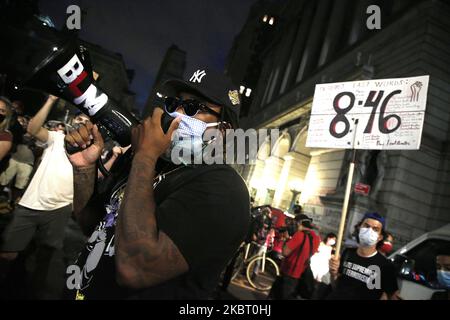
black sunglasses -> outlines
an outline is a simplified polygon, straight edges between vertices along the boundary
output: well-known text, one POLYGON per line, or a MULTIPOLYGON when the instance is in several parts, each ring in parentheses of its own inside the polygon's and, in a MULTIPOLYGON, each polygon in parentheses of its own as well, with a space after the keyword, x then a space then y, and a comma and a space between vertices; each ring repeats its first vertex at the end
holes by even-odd
POLYGON ((216 116, 219 118, 222 116, 219 113, 206 106, 206 104, 197 100, 192 99, 183 100, 179 98, 167 97, 166 96, 164 105, 166 112, 171 113, 175 111, 180 107, 182 107, 186 115, 192 117, 199 113, 201 111, 209 113, 216 116))

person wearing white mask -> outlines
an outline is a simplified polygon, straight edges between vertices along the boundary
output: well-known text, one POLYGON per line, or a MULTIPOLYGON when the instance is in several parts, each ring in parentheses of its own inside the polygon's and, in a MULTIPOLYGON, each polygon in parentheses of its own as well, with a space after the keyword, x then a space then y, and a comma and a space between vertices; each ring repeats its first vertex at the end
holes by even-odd
POLYGON ((438 249, 436 256, 436 266, 437 280, 441 288, 446 291, 441 291, 437 292, 432 296, 431 300, 450 300, 450 245, 446 245, 438 249))
POLYGON ((376 212, 371 213, 366 213, 362 221, 358 234, 358 239, 359 246, 354 249, 348 249, 343 252, 342 257, 332 256, 329 263, 330 272, 333 289, 327 300, 375 300, 398 299, 398 290, 395 269, 392 263, 385 257, 377 251, 377 243, 383 240, 383 233, 386 223, 384 218, 376 212))
POLYGON ((336 240, 337 238, 336 234, 332 233, 328 233, 320 244, 318 252, 311 257, 310 265, 313 276, 315 280, 315 289, 314 293, 312 297, 313 300, 321 300, 325 297, 331 292, 330 284, 329 261, 335 249, 336 240))
POLYGON ((165 82, 163 90, 171 99, 166 99, 164 108, 155 108, 153 114, 132 131, 132 148, 123 157, 133 154, 131 168, 124 171, 126 177, 118 179, 112 174, 105 179, 105 186, 112 182, 113 190, 103 195, 95 189, 96 163, 103 147, 103 139, 96 126, 83 126, 66 137, 67 144, 82 146, 83 150, 69 156, 74 172, 74 213, 83 230, 92 234, 76 263, 80 271, 68 275, 69 291, 67 297, 79 300, 112 299, 209 299, 219 282, 220 274, 239 247, 247 232, 250 220, 250 196, 244 181, 234 169, 224 164, 208 164, 202 161, 202 153, 212 140, 204 141, 207 129, 237 128, 240 103, 239 92, 227 77, 206 68, 195 71, 188 81, 172 79, 165 82), (159 171, 157 165, 162 157, 166 162, 159 171), (164 122, 169 117, 173 122, 164 122))
POLYGON ((318 252, 311 257, 311 261, 310 266, 315 280, 322 283, 329 284, 330 283, 329 276, 329 267, 328 262, 332 255, 332 251, 336 243, 337 236, 333 233, 329 233, 319 245, 318 252))

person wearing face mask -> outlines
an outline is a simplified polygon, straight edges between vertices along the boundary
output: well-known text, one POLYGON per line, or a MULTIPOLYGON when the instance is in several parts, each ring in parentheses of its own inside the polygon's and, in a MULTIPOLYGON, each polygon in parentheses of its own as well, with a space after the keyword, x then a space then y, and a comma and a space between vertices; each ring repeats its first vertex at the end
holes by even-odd
POLYGON ((447 246, 443 246, 437 250, 436 259, 436 265, 437 281, 440 287, 446 291, 442 291, 434 293, 431 300, 450 300, 450 245, 445 245, 447 246))
POLYGON ((318 250, 318 252, 311 257, 311 269, 314 275, 314 279, 318 282, 322 282, 326 284, 330 284, 329 275, 329 269, 328 262, 332 255, 332 251, 335 246, 337 237, 334 233, 330 233, 326 235, 326 236, 320 244, 318 250))
POLYGON ((311 257, 311 270, 313 274, 315 281, 315 291, 312 299, 317 300, 321 300, 329 294, 330 290, 330 284, 329 261, 335 248, 337 236, 333 233, 328 233, 320 244, 318 250, 318 252, 311 257))
POLYGON ((390 299, 398 299, 398 290, 395 269, 392 263, 377 251, 377 245, 383 238, 383 232, 386 223, 384 218, 376 212, 365 214, 359 229, 357 240, 359 244, 356 249, 346 249, 343 253, 341 257, 332 256, 329 263, 331 279, 333 288, 331 294, 326 298, 330 300, 367 300, 390 299))
MULTIPOLYGON (((96 126, 84 126, 66 137, 67 144, 83 146, 83 151, 72 154, 69 158, 73 166, 75 195, 74 213, 86 234, 91 234, 85 249, 81 252, 76 263, 80 271, 69 274, 67 298, 81 300, 104 299, 206 299, 211 297, 219 281, 221 273, 231 259, 246 235, 250 220, 250 196, 244 181, 234 169, 225 164, 207 164, 202 161, 202 154, 206 146, 220 141, 205 138, 208 130, 231 128, 236 129, 240 104, 238 90, 227 77, 208 68, 202 68, 195 71, 187 81, 172 79, 167 81, 160 92, 167 93, 164 108, 155 108, 152 115, 132 131, 132 148, 121 159, 127 159, 127 154, 133 154, 129 169, 124 170, 124 177, 115 182, 116 186, 108 193, 101 193, 96 188, 96 162, 103 147, 103 139, 96 126), (168 126, 166 120, 176 118, 168 126)), ((104 185, 116 177, 112 174, 104 180, 104 185)))
POLYGON ((393 249, 394 239, 393 235, 389 232, 385 231, 384 233, 384 237, 382 241, 378 243, 377 248, 379 252, 385 256, 387 256, 391 253, 393 249))

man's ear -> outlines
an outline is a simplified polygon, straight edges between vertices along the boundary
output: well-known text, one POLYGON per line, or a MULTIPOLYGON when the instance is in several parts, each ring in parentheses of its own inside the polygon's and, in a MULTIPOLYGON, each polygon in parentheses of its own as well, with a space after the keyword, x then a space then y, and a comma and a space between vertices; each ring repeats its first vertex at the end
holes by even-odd
POLYGON ((226 122, 223 121, 219 123, 218 128, 221 132, 223 137, 227 136, 226 135, 226 130, 231 129, 232 129, 232 128, 231 124, 230 124, 226 122))
POLYGON ((231 129, 232 128, 231 124, 227 123, 229 122, 221 121, 218 126, 218 127, 220 130, 224 130, 224 131, 228 129, 231 129))

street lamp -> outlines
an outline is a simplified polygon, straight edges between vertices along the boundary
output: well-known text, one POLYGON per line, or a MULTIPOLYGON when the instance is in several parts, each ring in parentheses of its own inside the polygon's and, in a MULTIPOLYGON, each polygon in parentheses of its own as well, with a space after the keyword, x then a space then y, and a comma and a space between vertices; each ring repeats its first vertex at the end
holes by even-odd
POLYGON ((302 181, 298 180, 294 180, 289 183, 289 188, 292 193, 292 197, 290 206, 289 211, 290 212, 292 213, 298 197, 301 193, 303 188, 303 184, 302 181))

